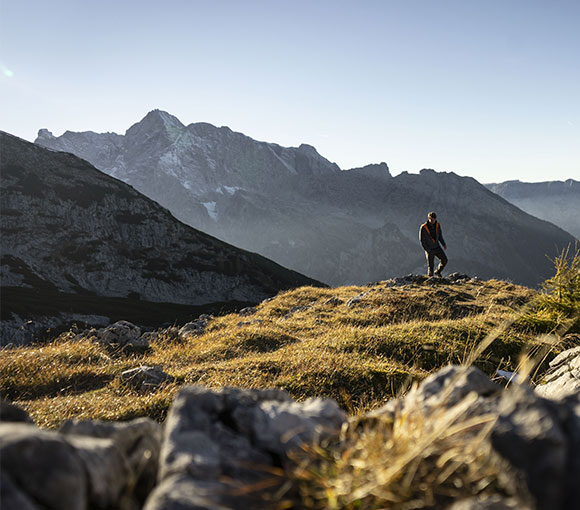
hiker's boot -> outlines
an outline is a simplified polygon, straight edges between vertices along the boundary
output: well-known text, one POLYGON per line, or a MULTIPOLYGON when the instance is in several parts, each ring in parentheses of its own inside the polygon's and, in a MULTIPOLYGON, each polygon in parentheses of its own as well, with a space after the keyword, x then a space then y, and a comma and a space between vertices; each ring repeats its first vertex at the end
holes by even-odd
POLYGON ((437 268, 439 269, 435 270, 434 275, 439 278, 443 277, 442 276, 441 271, 441 269, 437 268))
POLYGON ((433 273, 430 269, 427 274, 427 277, 432 277, 433 275, 433 273))

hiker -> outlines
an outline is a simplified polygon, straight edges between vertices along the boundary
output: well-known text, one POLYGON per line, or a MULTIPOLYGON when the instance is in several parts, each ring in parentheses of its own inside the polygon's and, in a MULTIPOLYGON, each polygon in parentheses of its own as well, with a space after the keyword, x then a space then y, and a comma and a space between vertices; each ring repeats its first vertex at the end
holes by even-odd
POLYGON ((443 250, 447 248, 442 233, 440 224, 436 220, 437 216, 435 212, 428 212, 428 222, 421 225, 419 233, 419 238, 427 259, 428 265, 428 277, 434 276, 441 277, 441 271, 446 266, 448 259, 443 250), (433 271, 435 257, 440 259, 437 269, 433 271))

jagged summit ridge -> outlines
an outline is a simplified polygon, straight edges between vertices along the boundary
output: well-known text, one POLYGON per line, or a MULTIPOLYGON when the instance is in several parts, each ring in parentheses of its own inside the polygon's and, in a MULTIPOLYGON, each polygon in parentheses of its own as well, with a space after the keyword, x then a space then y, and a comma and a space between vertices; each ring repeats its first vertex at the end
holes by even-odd
POLYGON ((104 171, 126 182, 167 208, 180 220, 237 246, 254 251, 328 284, 339 285, 382 279, 424 270, 424 254, 418 242, 417 233, 429 210, 436 210, 452 247, 450 269, 480 275, 484 278, 506 278, 531 286, 537 285, 550 275, 551 267, 546 255, 554 257, 556 248, 575 242, 573 237, 524 213, 471 178, 424 168, 418 175, 405 173, 392 177, 386 163, 344 171, 320 155, 315 148, 307 144, 292 148, 254 140, 244 134, 202 123, 184 125, 165 112, 153 111, 119 138, 108 139, 103 135, 89 151, 83 132, 56 138, 39 138, 37 142, 55 149, 71 150, 104 171))
MULTIPOLYGON (((340 171, 339 167, 323 158, 312 145, 302 144, 297 148, 288 148, 272 143, 256 141, 241 133, 235 132, 227 127, 217 127, 205 122, 193 123, 186 126, 176 117, 162 110, 152 110, 140 121, 130 127, 124 135, 102 134, 91 132, 73 133, 68 131, 58 138, 58 145, 76 153, 83 149, 87 141, 97 146, 97 151, 87 160, 98 166, 100 154, 118 150, 117 158, 127 167, 131 164, 140 164, 143 168, 160 163, 161 169, 166 171, 169 176, 180 178, 185 182, 191 181, 192 174, 198 174, 196 189, 199 193, 210 191, 211 181, 208 170, 221 170, 222 177, 227 177, 232 181, 223 183, 227 185, 238 185, 238 175, 243 175, 247 178, 251 178, 247 161, 262 160, 272 168, 272 175, 289 173, 296 174, 303 172, 326 173, 340 171), (147 161, 136 152, 145 150, 151 157, 162 149, 171 155, 164 158, 158 157, 156 161, 147 161), (170 172, 164 162, 169 160, 176 166, 188 167, 189 180, 178 172, 170 172), (218 162, 213 156, 217 145, 223 159, 218 162), (123 140, 122 145, 111 146, 112 141, 123 140), (191 159, 192 152, 196 152, 196 157, 191 159)), ((36 143, 51 148, 56 139, 47 129, 40 129, 36 143)), ((117 177, 128 182, 128 176, 118 172, 117 177)))

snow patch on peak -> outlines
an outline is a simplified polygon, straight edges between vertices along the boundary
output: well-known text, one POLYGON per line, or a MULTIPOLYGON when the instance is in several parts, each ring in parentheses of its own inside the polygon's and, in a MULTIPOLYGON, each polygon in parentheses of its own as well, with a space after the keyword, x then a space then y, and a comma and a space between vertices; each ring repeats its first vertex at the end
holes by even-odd
POLYGON ((215 201, 212 201, 208 202, 203 202, 202 204, 206 209, 208 213, 209 216, 215 221, 217 221, 217 216, 216 205, 217 205, 215 201))

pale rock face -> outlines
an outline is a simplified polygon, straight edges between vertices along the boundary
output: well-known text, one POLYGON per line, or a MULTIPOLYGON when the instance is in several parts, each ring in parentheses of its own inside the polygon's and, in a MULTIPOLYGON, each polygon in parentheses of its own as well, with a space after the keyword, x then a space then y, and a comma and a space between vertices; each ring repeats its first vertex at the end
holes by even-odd
POLYGON ((544 377, 544 383, 539 385, 535 388, 536 393, 545 398, 556 399, 562 399, 571 395, 576 395, 580 394, 580 346, 566 350, 550 362, 550 368, 544 377))
POLYGON ((318 154, 315 148, 305 143, 294 149, 257 141, 226 127, 218 128, 206 123, 184 124, 168 113, 155 109, 121 135, 67 132, 56 138, 41 129, 37 143, 55 150, 71 151, 103 171, 124 181, 170 210, 176 218, 234 245, 263 255, 285 266, 329 284, 339 285, 381 280, 426 270, 424 255, 418 241, 418 230, 430 210, 437 210, 449 248, 450 272, 459 271, 487 278, 502 278, 533 287, 552 275, 553 267, 547 258, 574 241, 573 237, 553 226, 531 217, 491 192, 473 179, 423 169, 419 175, 402 174, 393 178, 385 162, 345 171, 318 154))
POLYGON ((312 399, 302 403, 294 402, 286 392, 277 389, 259 390, 243 390, 228 387, 214 392, 201 386, 189 386, 181 389, 171 407, 166 423, 160 461, 159 483, 147 501, 145 508, 149 510, 187 508, 264 508, 258 491, 242 491, 237 495, 232 494, 230 481, 241 487, 258 485, 272 479, 268 466, 289 465, 288 453, 303 445, 336 436, 348 417, 333 400, 312 399))

